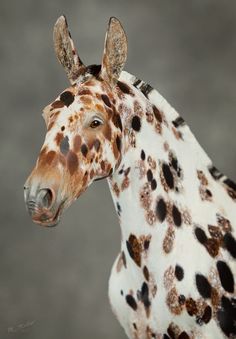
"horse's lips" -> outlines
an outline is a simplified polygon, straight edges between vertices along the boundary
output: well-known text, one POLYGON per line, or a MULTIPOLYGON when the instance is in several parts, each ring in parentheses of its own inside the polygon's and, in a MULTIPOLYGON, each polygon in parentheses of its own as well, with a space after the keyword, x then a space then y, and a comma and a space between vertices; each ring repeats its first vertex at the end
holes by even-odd
POLYGON ((56 211, 57 212, 52 215, 49 214, 53 214, 51 212, 47 214, 45 211, 42 211, 42 212, 32 216, 32 218, 33 222, 42 226, 51 227, 55 226, 59 223, 61 215, 64 209, 63 206, 64 208, 65 201, 63 201, 59 206, 56 211))

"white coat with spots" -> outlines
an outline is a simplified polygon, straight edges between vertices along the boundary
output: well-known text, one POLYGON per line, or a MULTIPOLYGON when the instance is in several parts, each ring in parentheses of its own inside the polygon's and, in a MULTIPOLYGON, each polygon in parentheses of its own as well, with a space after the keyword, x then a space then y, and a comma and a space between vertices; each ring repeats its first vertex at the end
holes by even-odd
POLYGON ((122 71, 126 60, 127 52, 127 40, 120 22, 115 18, 111 18, 108 26, 102 65, 85 66, 77 54, 64 17, 59 17, 54 29, 54 42, 57 57, 66 70, 71 86, 61 93, 58 98, 44 109, 44 117, 47 128, 46 138, 35 167, 25 185, 25 201, 33 221, 45 226, 54 226, 59 220, 62 212, 95 180, 107 178, 119 219, 122 233, 121 249, 112 269, 109 285, 109 298, 114 312, 129 338, 179 338, 236 338, 236 311, 235 276, 236 242, 235 238, 236 200, 236 184, 216 169, 193 135, 186 123, 161 95, 149 85, 126 72, 122 71))

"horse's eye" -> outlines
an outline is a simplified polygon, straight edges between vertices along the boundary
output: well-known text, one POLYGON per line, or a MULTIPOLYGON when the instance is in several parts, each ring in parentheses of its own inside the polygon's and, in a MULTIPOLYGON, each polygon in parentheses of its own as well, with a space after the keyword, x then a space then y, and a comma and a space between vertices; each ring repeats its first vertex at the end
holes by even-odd
POLYGON ((92 128, 96 128, 102 124, 102 121, 98 119, 94 119, 90 124, 91 129, 92 128))

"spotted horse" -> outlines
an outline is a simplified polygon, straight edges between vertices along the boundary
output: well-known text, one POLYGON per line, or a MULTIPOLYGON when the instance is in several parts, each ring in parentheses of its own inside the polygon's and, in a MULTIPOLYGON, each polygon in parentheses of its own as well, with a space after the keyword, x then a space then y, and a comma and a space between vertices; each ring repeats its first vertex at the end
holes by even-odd
POLYGON ((236 338, 236 316, 235 271, 236 247, 235 233, 236 211, 236 184, 216 169, 193 135, 183 119, 156 90, 149 85, 123 70, 127 55, 127 41, 125 33, 119 21, 113 16, 109 22, 101 66, 97 65, 84 66, 76 51, 65 19, 62 15, 54 26, 54 44, 57 57, 65 69, 71 85, 42 111, 47 128, 47 134, 35 167, 25 184, 25 202, 33 221, 44 226, 52 226, 57 224, 63 211, 86 190, 93 181, 107 178, 121 227, 122 239, 120 252, 113 266, 109 283, 109 298, 114 312, 129 338, 179 338, 236 338))

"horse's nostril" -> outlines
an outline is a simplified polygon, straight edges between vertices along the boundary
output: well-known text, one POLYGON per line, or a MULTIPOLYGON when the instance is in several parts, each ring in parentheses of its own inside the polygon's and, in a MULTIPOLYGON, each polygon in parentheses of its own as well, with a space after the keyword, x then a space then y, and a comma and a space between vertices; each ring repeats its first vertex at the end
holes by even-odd
POLYGON ((37 196, 37 201, 42 204, 43 207, 45 208, 49 208, 51 206, 53 199, 53 194, 52 190, 48 188, 45 188, 40 190, 37 196))

